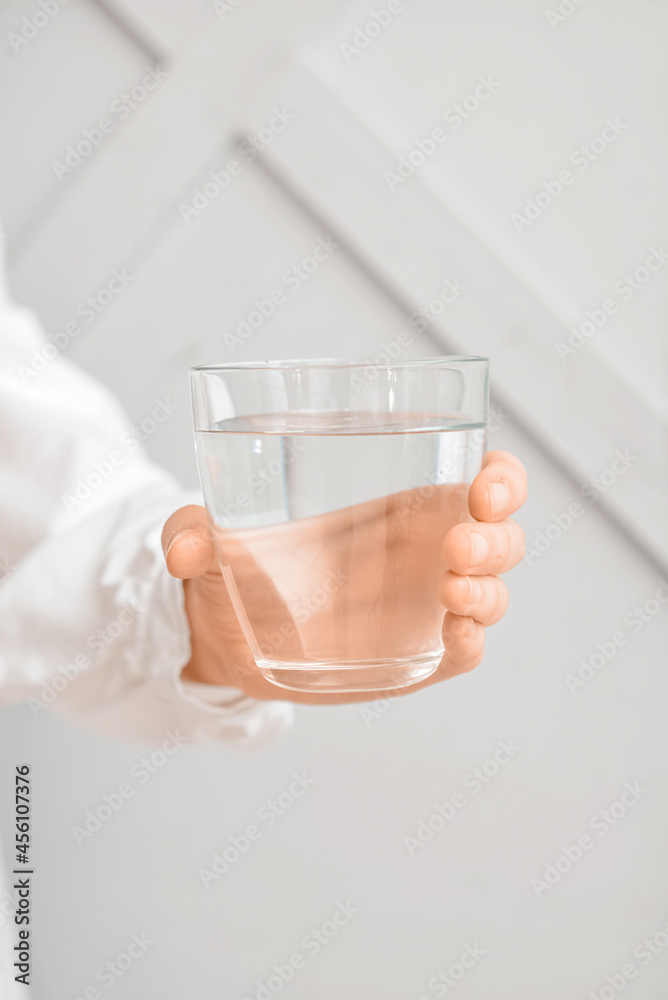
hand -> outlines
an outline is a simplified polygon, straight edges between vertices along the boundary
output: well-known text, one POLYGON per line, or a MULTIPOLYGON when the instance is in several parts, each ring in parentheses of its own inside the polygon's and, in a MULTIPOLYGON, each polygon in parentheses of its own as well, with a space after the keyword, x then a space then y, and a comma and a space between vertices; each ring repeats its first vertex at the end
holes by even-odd
MULTIPOLYGON (((518 459, 508 452, 489 452, 483 469, 470 486, 468 508, 474 520, 455 524, 445 535, 442 552, 435 555, 445 569, 441 576, 438 598, 447 611, 443 620, 442 634, 445 651, 439 667, 428 679, 407 687, 388 691, 325 693, 291 692, 270 683, 258 670, 233 608, 217 559, 207 513, 203 507, 192 505, 177 510, 164 525, 162 540, 168 571, 184 581, 185 607, 191 630, 192 657, 183 672, 183 679, 238 688, 254 698, 325 704, 373 700, 408 693, 468 671, 479 664, 483 656, 485 627, 500 621, 508 605, 508 592, 498 575, 514 567, 524 555, 524 538, 520 527, 507 516, 519 508, 526 498, 526 472, 518 459)), ((248 575, 259 601, 266 595, 267 609, 276 608, 276 593, 267 577, 248 556, 248 575)), ((412 562, 416 585, 423 559, 435 557, 424 549, 412 562)), ((419 614, 413 611, 410 623, 402 620, 400 628, 420 632, 419 614)), ((378 521, 367 514, 364 521, 371 532, 378 521)), ((360 589, 360 607, 364 592, 360 589)))

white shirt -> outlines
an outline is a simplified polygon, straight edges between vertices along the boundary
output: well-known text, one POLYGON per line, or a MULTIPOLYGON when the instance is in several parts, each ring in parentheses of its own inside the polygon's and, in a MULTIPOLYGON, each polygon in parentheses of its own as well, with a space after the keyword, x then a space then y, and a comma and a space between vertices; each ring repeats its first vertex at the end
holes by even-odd
MULTIPOLYGON (((160 745, 176 729, 193 741, 216 739, 240 745, 256 744, 278 736, 291 723, 292 707, 284 702, 257 702, 234 689, 185 683, 179 677, 191 654, 182 583, 167 574, 159 538, 165 520, 176 508, 202 499, 185 494, 169 474, 148 459, 115 398, 101 385, 68 361, 43 333, 32 315, 9 301, 0 272, 0 703, 26 701, 37 718, 52 709, 95 731, 160 745)), ((15 985, 10 954, 19 937, 13 921, 13 897, 0 883, 0 997, 27 996, 26 987, 15 985)), ((6 762, 5 779, 12 773, 13 762, 6 762)))

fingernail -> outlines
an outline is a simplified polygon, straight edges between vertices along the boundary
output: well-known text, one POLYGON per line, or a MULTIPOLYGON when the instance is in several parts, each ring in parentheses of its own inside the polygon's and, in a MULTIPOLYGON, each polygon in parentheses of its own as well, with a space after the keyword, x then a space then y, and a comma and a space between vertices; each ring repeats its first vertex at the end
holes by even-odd
POLYGON ((488 541, 485 536, 478 532, 472 531, 469 532, 470 546, 470 552, 469 563, 472 568, 478 566, 483 562, 487 555, 489 550, 489 546, 488 541))
POLYGON ((501 482, 491 483, 488 489, 488 494, 492 516, 495 516, 507 507, 509 500, 509 491, 505 484, 501 482))
POLYGON ((468 602, 466 603, 470 604, 478 602, 482 596, 482 586, 478 578, 474 577, 468 577, 470 588, 468 602))
POLYGON ((168 545, 165 551, 165 557, 167 557, 174 546, 178 542, 183 538, 189 534, 191 530, 190 528, 185 528, 176 533, 170 540, 168 545))

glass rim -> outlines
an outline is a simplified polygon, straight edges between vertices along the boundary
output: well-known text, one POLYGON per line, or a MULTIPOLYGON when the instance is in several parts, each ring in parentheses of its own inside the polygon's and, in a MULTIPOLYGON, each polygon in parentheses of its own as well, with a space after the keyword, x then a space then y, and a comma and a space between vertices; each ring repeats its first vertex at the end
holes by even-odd
POLYGON ((372 357, 349 359, 322 358, 318 359, 294 359, 236 362, 196 365, 189 368, 190 374, 242 371, 296 370, 301 368, 316 369, 351 369, 371 367, 382 370, 425 368, 432 369, 440 367, 447 368, 468 365, 489 365, 489 358, 484 356, 445 356, 441 356, 399 361, 379 362, 372 357))

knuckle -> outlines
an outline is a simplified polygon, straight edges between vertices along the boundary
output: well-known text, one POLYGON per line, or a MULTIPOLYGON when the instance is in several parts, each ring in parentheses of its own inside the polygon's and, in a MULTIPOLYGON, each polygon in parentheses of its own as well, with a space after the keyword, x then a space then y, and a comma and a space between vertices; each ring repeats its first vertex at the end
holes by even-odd
POLYGON ((459 523, 451 528, 445 537, 443 545, 443 554, 446 565, 456 570, 461 569, 468 565, 470 552, 469 527, 466 523, 459 523))
POLYGON ((443 631, 443 639, 447 642, 459 641, 466 638, 469 634, 471 629, 472 621, 471 617, 448 614, 444 622, 443 631))
POLYGON ((469 590, 466 577, 460 576, 448 570, 444 575, 441 582, 440 591, 440 597, 443 604, 447 607, 459 608, 465 606, 467 602, 468 590, 469 590))
POLYGON ((507 610, 509 596, 508 591, 504 583, 500 579, 496 578, 497 583, 492 617, 494 623, 501 619, 507 610))

